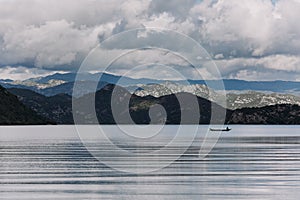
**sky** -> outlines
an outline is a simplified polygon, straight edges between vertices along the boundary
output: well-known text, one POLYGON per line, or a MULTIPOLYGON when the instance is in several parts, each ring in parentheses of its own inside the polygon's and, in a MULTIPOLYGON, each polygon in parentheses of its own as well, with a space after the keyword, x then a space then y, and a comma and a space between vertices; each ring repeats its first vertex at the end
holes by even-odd
MULTIPOLYGON (((300 14, 300 0, 168 0, 66 0, 0 0, 0 79, 24 79, 59 72, 77 71, 84 59, 92 49, 115 34, 134 29, 152 27, 171 30, 188 36, 204 47, 217 65, 223 78, 250 80, 281 80, 300 81, 300 28, 299 24, 300 14)), ((163 57, 164 53, 152 50, 144 54, 137 51, 133 59, 139 59, 152 64, 134 73, 135 77, 155 76, 154 72, 160 71, 158 78, 168 77, 168 70, 162 69, 165 65, 172 66, 186 76, 193 77, 188 68, 178 66, 183 65, 182 60, 171 56, 163 57)), ((114 73, 123 73, 130 70, 124 66, 133 67, 119 62, 120 68, 115 68, 114 73)), ((149 37, 146 33, 144 40, 150 43, 159 38, 149 37)), ((129 45, 129 41, 125 38, 122 42, 129 45)), ((188 51, 183 44, 182 51, 188 51)))

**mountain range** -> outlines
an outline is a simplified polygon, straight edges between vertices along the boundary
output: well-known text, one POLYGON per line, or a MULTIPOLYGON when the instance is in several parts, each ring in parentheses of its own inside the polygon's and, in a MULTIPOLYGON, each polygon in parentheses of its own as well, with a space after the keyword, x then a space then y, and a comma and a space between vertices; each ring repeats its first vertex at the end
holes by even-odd
MULTIPOLYGON (((271 105, 282 104, 293 104, 300 105, 300 96, 289 94, 274 93, 266 92, 266 93, 255 91, 241 91, 237 93, 227 92, 226 97, 227 103, 221 106, 231 109, 247 108, 262 107, 271 105)), ((217 102, 222 97, 222 93, 208 88, 207 86, 199 84, 189 85, 183 85, 171 82, 165 82, 161 84, 156 84, 142 85, 136 90, 132 90, 130 91, 138 96, 152 96, 157 97, 184 92, 190 93, 195 95, 209 100, 213 102, 217 102)), ((132 87, 128 87, 129 91, 132 87)))
MULTIPOLYGON (((197 123, 202 124, 206 124, 210 123, 211 115, 211 108, 213 104, 218 113, 227 113, 225 123, 236 124, 300 124, 300 106, 296 105, 283 104, 279 105, 267 106, 260 108, 245 108, 233 110, 227 109, 208 100, 189 93, 182 93, 167 95, 159 97, 147 96, 142 97, 132 94, 122 87, 111 84, 108 84, 94 94, 91 93, 75 99, 73 103, 83 110, 78 110, 79 116, 76 122, 80 124, 114 124, 129 124, 133 123, 142 124, 156 123, 177 124, 193 124, 197 123), (196 97, 200 111, 199 121, 195 122, 193 117, 189 118, 182 123, 181 116, 185 112, 193 116, 197 115, 193 106, 188 104, 182 107, 178 101, 178 97, 181 99, 191 99, 196 97), (91 117, 93 111, 86 110, 82 102, 95 98, 95 107, 97 119, 91 117), (154 122, 150 117, 149 112, 154 105, 161 105, 165 111, 159 110, 155 113, 156 117, 154 122), (119 108, 117 112, 119 120, 115 122, 115 117, 112 112, 112 105, 118 105, 119 108), (116 98, 111 98, 113 92, 117 94, 116 98), (128 106, 125 102, 129 102, 128 106)), ((72 103, 72 97, 66 94, 62 94, 48 97, 26 89, 9 89, 10 92, 17 96, 22 103, 42 117, 54 121, 59 124, 73 124, 72 103)), ((222 117, 215 119, 213 123, 222 123, 222 117)))
MULTIPOLYGON (((0 80, 1 85, 6 88, 18 88, 29 89, 44 95, 46 96, 50 96, 61 93, 68 90, 62 88, 69 88, 73 84, 76 79, 76 73, 66 73, 64 74, 58 73, 51 75, 37 78, 33 78, 22 81, 16 81, 5 79, 0 80), (49 88, 60 86, 55 92, 49 88)), ((79 75, 81 79, 77 81, 86 82, 101 82, 118 85, 124 87, 157 84, 162 84, 166 82, 171 82, 179 85, 186 86, 188 82, 191 85, 197 85, 210 86, 210 88, 216 91, 221 90, 220 85, 220 80, 188 80, 184 81, 180 80, 174 80, 170 81, 166 80, 160 80, 143 78, 137 79, 105 73, 87 73, 79 75)), ((236 91, 239 93, 242 91, 257 91, 261 92, 290 94, 299 95, 300 93, 300 82, 286 81, 250 81, 227 79, 222 80, 226 91, 236 91)), ((79 95, 85 95, 83 94, 76 94, 79 95)))
MULTIPOLYGON (((183 98, 196 98, 198 102, 200 110, 200 117, 197 123, 204 124, 208 123, 211 115, 211 105, 214 105, 221 112, 227 112, 226 123, 248 124, 300 124, 299 119, 299 115, 300 97, 296 95, 300 87, 300 82, 279 81, 263 82, 250 82, 238 80, 224 80, 224 84, 227 89, 227 102, 223 105, 216 105, 221 94, 219 88, 208 88, 207 83, 214 85, 214 80, 207 81, 199 80, 188 80, 190 84, 187 84, 182 81, 170 81, 150 79, 135 79, 127 77, 122 77, 110 74, 100 73, 92 74, 88 73, 80 75, 81 79, 77 83, 77 91, 73 91, 74 82, 76 78, 76 73, 68 73, 64 74, 55 74, 43 77, 29 79, 22 81, 15 81, 7 79, 0 81, 5 88, 1 87, 1 92, 0 96, 1 100, 2 114, 0 124, 74 124, 72 109, 72 98, 78 103, 90 97, 97 99, 95 107, 97 116, 97 120, 90 118, 91 113, 81 112, 80 123, 85 124, 93 124, 99 122, 105 124, 109 124, 122 123, 126 124, 135 122, 140 124, 157 123, 165 122, 168 124, 179 124, 182 111, 189 110, 191 114, 194 108, 188 107, 184 109, 180 107, 176 97, 180 96, 183 98), (131 103, 118 111, 122 120, 116 122, 112 113, 111 105, 114 103, 118 105, 124 105, 124 99, 131 103), (166 113, 155 113, 159 116, 157 122, 153 122, 149 114, 153 105, 160 105, 164 107, 166 113), (111 93, 117 89, 119 96, 121 102, 111 102, 111 93), (97 84, 96 94, 90 88, 90 86, 97 84), (130 116, 126 116, 126 109, 129 110, 130 116), (133 122, 128 120, 132 118, 133 122), (98 80, 101 75, 100 81, 98 80)), ((196 122, 186 121, 187 124, 196 122)))

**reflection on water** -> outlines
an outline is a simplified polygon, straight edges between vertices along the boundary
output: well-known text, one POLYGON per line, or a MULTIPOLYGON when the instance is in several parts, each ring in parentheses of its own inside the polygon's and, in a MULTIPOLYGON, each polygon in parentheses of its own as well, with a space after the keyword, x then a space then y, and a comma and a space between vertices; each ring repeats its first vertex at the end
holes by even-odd
MULTIPOLYGON (((199 145, 196 141, 181 158, 168 167, 155 172, 138 175, 115 171, 102 164, 94 158, 90 154, 76 137, 54 137, 45 139, 34 137, 4 137, 9 133, 2 130, 0 140, 0 199, 152 199, 259 199, 298 199, 300 186, 300 137, 299 133, 300 127, 273 127, 235 126, 232 133, 225 134, 205 160, 198 159, 199 145)), ((127 165, 126 159, 116 158, 120 160, 120 165, 127 165)), ((145 144, 139 148, 152 148, 149 144, 145 144)), ((130 143, 122 147, 131 149, 130 143)), ((162 160, 167 159, 168 155, 162 156, 162 160)), ((45 128, 38 128, 41 132, 45 128)), ((146 160, 151 158, 140 158, 146 160)))

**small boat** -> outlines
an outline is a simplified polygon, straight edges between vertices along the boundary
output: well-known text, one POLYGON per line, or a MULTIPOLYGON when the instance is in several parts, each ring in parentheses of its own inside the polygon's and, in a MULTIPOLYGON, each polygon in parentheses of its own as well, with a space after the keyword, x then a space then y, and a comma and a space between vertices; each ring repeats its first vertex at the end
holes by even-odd
POLYGON ((210 131, 218 131, 227 132, 231 130, 232 129, 228 127, 225 129, 216 129, 210 128, 210 131))

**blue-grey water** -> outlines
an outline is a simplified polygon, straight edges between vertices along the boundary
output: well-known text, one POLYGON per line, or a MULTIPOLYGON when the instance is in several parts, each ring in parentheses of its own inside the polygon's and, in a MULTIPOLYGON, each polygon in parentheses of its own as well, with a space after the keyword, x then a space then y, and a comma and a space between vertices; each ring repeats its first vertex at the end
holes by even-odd
MULTIPOLYGON (((136 174, 117 171, 105 165, 92 156, 80 140, 73 126, 49 126, 45 127, 0 127, 0 199, 65 199, 141 199, 145 200, 166 199, 254 199, 258 200, 279 199, 299 199, 300 195, 300 126, 233 126, 233 131, 222 133, 218 142, 208 156, 204 159, 198 157, 199 150, 198 135, 195 141, 182 156, 170 165, 160 170, 148 173, 136 174)), ((140 144, 136 148, 152 149, 159 148, 159 140, 157 144, 152 142, 140 144)), ((120 147, 126 149, 132 148, 129 143, 115 138, 120 147)), ((129 160, 117 158, 120 166, 133 165, 129 160)), ((161 160, 168 159, 170 155, 161 155, 161 160)), ((156 165, 154 159, 152 165, 156 165)), ((179 144, 177 148, 182 148, 179 144)))

